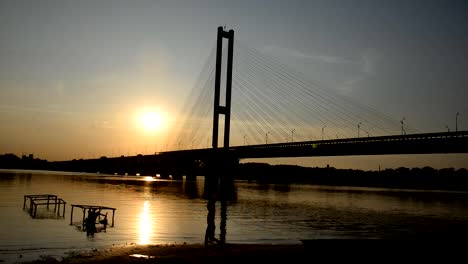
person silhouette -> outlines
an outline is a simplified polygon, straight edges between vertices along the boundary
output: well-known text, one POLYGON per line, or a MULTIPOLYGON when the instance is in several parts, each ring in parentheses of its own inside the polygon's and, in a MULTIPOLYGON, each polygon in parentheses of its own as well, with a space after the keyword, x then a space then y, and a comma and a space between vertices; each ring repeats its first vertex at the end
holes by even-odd
POLYGON ((205 235, 205 246, 209 246, 208 245, 213 243, 217 243, 218 241, 215 237, 215 228, 216 230, 215 221, 215 205, 216 201, 215 197, 211 197, 208 199, 207 206, 208 211, 207 220, 207 227, 205 235))
POLYGON ((91 207, 88 211, 88 216, 86 219, 86 228, 87 236, 94 236, 94 234, 96 231, 96 225, 95 227, 97 215, 96 209, 92 208, 91 207))
POLYGON ((100 216, 104 216, 104 218, 98 222, 103 225, 103 226, 102 230, 106 231, 106 229, 108 222, 107 217, 107 213, 105 214, 99 213, 100 216))

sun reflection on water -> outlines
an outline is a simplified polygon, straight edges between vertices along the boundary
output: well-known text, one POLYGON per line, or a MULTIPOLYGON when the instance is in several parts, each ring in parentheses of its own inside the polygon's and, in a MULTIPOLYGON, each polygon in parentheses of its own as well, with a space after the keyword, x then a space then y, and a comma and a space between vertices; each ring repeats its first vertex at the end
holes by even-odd
POLYGON ((155 181, 155 179, 153 177, 149 176, 145 176, 144 179, 144 181, 155 181))
POLYGON ((150 235, 152 231, 152 226, 150 210, 150 205, 149 201, 145 201, 144 204, 143 209, 140 215, 140 226, 139 231, 140 229, 139 236, 139 244, 144 245, 149 244, 150 242, 150 235))

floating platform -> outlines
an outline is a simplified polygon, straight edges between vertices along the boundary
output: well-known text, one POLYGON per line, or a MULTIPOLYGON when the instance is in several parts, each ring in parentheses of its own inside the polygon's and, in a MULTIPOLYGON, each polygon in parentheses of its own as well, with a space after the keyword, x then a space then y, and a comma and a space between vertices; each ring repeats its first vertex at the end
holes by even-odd
POLYGON ((33 195, 24 195, 23 208, 23 210, 25 210, 28 203, 29 203, 29 214, 34 218, 36 217, 37 211, 37 207, 40 205, 46 205, 48 210, 53 204, 54 208, 54 212, 56 212, 58 217, 59 216, 64 217, 65 215, 66 202, 61 198, 60 199, 57 195, 49 194, 37 194, 33 195), (62 214, 60 214, 61 210, 60 209, 63 203, 63 207, 62 214))
MULTIPOLYGON (((90 205, 84 205, 72 204, 71 207, 70 225, 73 225, 73 218, 74 208, 76 207, 82 209, 82 226, 81 228, 83 231, 86 230, 86 222, 87 216, 89 209, 93 209, 97 211, 98 212, 98 216, 97 220, 99 224, 100 223, 102 218, 101 217, 103 214, 103 212, 110 211, 112 211, 112 216, 111 227, 114 227, 114 220, 115 212, 116 208, 108 207, 104 206, 90 205)), ((107 212, 106 214, 105 218, 107 216, 107 212)))

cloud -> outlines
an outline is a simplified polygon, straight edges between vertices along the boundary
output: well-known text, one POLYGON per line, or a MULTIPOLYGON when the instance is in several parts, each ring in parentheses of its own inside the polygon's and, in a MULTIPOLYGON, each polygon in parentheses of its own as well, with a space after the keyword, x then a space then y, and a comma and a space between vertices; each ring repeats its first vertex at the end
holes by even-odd
POLYGON ((266 46, 260 51, 275 54, 281 56, 286 56, 304 59, 309 59, 321 62, 333 64, 356 64, 357 62, 352 60, 341 57, 323 54, 310 54, 300 52, 292 49, 275 46, 266 46))
POLYGON ((91 128, 96 129, 115 129, 116 127, 111 121, 107 120, 94 120, 91 125, 91 128))
POLYGON ((341 94, 349 96, 355 91, 355 89, 359 87, 364 80, 365 82, 366 76, 362 75, 360 76, 355 76, 355 78, 350 78, 345 80, 335 88, 339 91, 340 91, 341 94))
POLYGON ((298 66, 299 71, 314 73, 309 76, 314 76, 320 80, 320 82, 344 95, 351 95, 359 86, 363 85, 368 78, 376 74, 378 65, 382 60, 383 54, 375 48, 367 48, 348 57, 338 56, 327 54, 322 54, 313 52, 305 53, 293 49, 269 45, 264 47, 259 51, 271 56, 276 57, 281 61, 298 66), (312 62, 305 65, 310 68, 304 68, 304 64, 297 64, 298 59, 312 62))
POLYGON ((376 50, 375 49, 371 49, 366 51, 365 51, 361 57, 362 72, 366 74, 374 74, 375 72, 376 63, 380 61, 382 59, 383 55, 376 50))
POLYGON ((300 52, 292 49, 269 45, 262 48, 260 51, 280 57, 288 57, 313 60, 319 62, 330 64, 341 65, 347 65, 360 67, 360 72, 367 74, 374 74, 375 72, 376 63, 382 59, 382 54, 375 49, 368 49, 364 51, 360 57, 354 58, 348 58, 326 54, 306 53, 300 52))
POLYGON ((56 106, 36 107, 19 106, 7 105, 0 105, 0 112, 33 112, 37 113, 58 114, 68 115, 73 114, 80 114, 77 112, 63 111, 59 109, 58 110, 56 106))
POLYGON ((60 80, 57 80, 54 85, 53 88, 54 86, 54 91, 55 91, 57 95, 62 96, 64 95, 65 88, 64 87, 64 82, 60 80))

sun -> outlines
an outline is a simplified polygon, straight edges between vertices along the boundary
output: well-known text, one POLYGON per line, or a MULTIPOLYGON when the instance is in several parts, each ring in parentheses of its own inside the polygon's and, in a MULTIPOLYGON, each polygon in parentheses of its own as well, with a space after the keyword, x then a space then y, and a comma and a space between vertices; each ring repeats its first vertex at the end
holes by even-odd
POLYGON ((141 113, 139 118, 140 124, 144 130, 150 132, 154 132, 161 129, 164 123, 163 117, 160 112, 154 111, 146 111, 142 113, 141 113))

